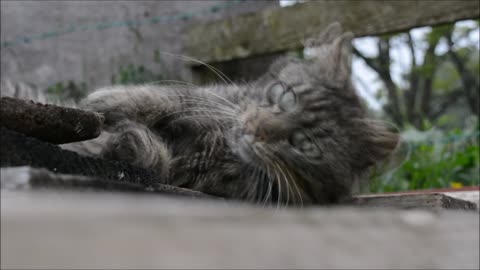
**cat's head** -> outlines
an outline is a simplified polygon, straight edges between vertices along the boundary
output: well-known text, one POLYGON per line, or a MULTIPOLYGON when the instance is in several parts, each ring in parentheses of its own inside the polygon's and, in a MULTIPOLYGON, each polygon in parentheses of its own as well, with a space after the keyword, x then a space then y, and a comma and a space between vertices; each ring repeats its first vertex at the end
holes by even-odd
POLYGON ((350 80, 351 74, 351 33, 342 33, 340 25, 336 23, 331 25, 315 39, 307 40, 306 45, 312 56, 309 60, 289 59, 279 60, 271 66, 270 72, 257 81, 250 89, 254 101, 245 105, 234 141, 233 151, 243 160, 260 169, 274 179, 274 192, 279 193, 283 202, 297 203, 309 201, 319 203, 334 202, 349 194, 353 184, 366 174, 372 166, 388 157, 398 144, 398 135, 389 131, 380 122, 367 118, 365 109, 362 105, 350 80))

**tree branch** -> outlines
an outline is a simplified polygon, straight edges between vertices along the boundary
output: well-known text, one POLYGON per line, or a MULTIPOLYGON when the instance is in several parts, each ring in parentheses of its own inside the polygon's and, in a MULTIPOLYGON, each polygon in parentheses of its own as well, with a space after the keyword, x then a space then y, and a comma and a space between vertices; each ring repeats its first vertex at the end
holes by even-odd
POLYGON ((448 93, 443 101, 438 103, 438 109, 434 111, 431 111, 429 115, 428 114, 429 119, 434 120, 435 120, 444 113, 450 107, 457 102, 460 97, 464 95, 463 90, 461 89, 457 89, 453 91, 449 93, 448 93))
POLYGON ((416 113, 417 107, 415 103, 417 96, 419 85, 419 80, 418 67, 416 63, 416 59, 417 59, 414 47, 413 40, 412 36, 411 36, 410 32, 407 32, 407 44, 409 48, 412 58, 412 62, 411 66, 409 82, 410 86, 409 89, 405 89, 404 96, 406 104, 405 109, 407 114, 407 118, 410 123, 414 123, 418 117, 416 117, 416 113))
POLYGON ((464 92, 467 97, 468 103, 471 110, 474 114, 479 114, 479 98, 478 93, 479 85, 479 81, 475 79, 475 75, 470 72, 465 65, 465 61, 458 55, 458 53, 453 50, 453 42, 450 34, 449 36, 446 36, 448 43, 448 51, 447 53, 452 61, 458 72, 461 78, 464 92))
POLYGON ((387 106, 386 111, 392 118, 395 123, 401 127, 403 127, 404 123, 400 108, 399 102, 399 98, 397 94, 397 88, 390 75, 390 61, 389 50, 390 48, 389 43, 389 39, 384 38, 380 39, 379 46, 379 56, 376 58, 370 58, 365 56, 355 48, 352 49, 355 55, 364 60, 366 64, 376 72, 384 83, 385 87, 386 87, 389 101, 389 105, 387 106))

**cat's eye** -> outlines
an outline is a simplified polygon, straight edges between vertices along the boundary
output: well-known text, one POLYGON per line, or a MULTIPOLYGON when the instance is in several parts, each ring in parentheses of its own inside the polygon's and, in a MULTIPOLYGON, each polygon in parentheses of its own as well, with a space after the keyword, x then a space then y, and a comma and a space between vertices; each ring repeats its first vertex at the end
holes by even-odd
POLYGON ((283 94, 278 101, 278 105, 282 110, 287 111, 293 109, 296 103, 296 97, 294 92, 289 87, 283 94))
POLYGON ((317 157, 319 154, 319 150, 317 146, 304 134, 300 132, 295 132, 290 139, 290 141, 291 145, 297 149, 302 153, 307 156, 312 157, 317 157))
POLYGON ((267 98, 271 105, 272 104, 276 104, 281 96, 282 96, 286 89, 285 85, 279 82, 276 83, 275 82, 272 86, 271 85, 267 91, 267 98))
POLYGON ((281 110, 286 111, 293 109, 296 103, 296 96, 292 89, 288 87, 284 84, 280 82, 278 82, 274 84, 268 89, 267 95, 268 101, 272 104, 276 104, 281 110))
POLYGON ((293 134, 290 140, 290 142, 293 146, 297 147, 301 145, 306 139, 306 136, 304 134, 300 132, 297 132, 293 134))

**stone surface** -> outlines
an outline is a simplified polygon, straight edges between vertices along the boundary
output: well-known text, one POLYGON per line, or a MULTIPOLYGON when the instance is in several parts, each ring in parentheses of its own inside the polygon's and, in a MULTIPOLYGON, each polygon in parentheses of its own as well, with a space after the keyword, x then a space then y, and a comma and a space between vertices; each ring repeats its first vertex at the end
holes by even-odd
POLYGON ((185 61, 175 57, 164 55, 159 56, 162 64, 155 62, 155 49, 177 54, 183 54, 183 46, 185 41, 184 30, 199 22, 219 19, 244 13, 253 12, 272 6, 278 6, 278 1, 241 1, 212 11, 212 7, 220 7, 232 1, 227 0, 181 1, 174 0, 170 1, 49 1, 45 2, 33 1, 0 1, 0 18, 1 42, 11 41, 18 42, 11 46, 1 48, 1 79, 8 78, 15 82, 21 81, 35 84, 42 90, 61 81, 73 80, 78 84, 84 81, 90 90, 110 84, 112 75, 119 75, 119 67, 126 67, 130 64, 137 66, 143 65, 145 69, 164 76, 169 79, 174 79, 180 76, 188 79, 190 71, 185 65, 185 61), (177 15, 191 13, 197 15, 186 21, 177 15), (24 37, 36 38, 43 35, 47 38, 34 39, 27 43, 22 42, 24 37), (101 28, 103 23, 117 23, 117 27, 101 28), (65 35, 49 37, 49 33, 68 31, 65 35), (151 18, 161 18, 158 23, 148 23, 151 18), (125 25, 129 21, 134 22, 138 21, 145 22, 139 25, 135 24, 125 25))
POLYGON ((6 269, 19 268, 69 269, 74 268, 94 268, 101 269, 124 268, 132 269, 145 268, 193 268, 210 269, 214 268, 295 269, 303 268, 318 269, 346 268, 351 269, 479 269, 479 214, 474 212, 452 211, 433 212, 414 210, 335 208, 282 209, 256 208, 241 204, 200 200, 178 200, 155 196, 140 196, 136 194, 112 194, 108 192, 25 192, 3 190, 1 194, 1 267, 6 269))

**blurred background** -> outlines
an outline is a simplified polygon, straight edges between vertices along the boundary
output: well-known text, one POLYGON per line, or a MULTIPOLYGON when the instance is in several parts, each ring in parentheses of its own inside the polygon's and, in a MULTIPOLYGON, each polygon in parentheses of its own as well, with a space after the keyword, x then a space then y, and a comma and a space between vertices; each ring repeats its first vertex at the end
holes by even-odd
MULTIPOLYGON (((112 84, 149 83, 167 80, 179 80, 201 84, 219 81, 211 72, 198 65, 193 65, 185 48, 191 45, 192 36, 184 33, 193 27, 223 20, 232 25, 227 29, 235 29, 235 18, 240 15, 272 12, 278 9, 298 9, 305 1, 231 1, 1 1, 1 79, 24 84, 54 96, 78 100, 96 88, 112 84)), ((416 28, 401 32, 356 38, 354 42, 353 75, 352 79, 370 112, 400 132, 406 144, 404 156, 372 179, 370 192, 385 192, 440 188, 460 188, 480 185, 479 134, 479 94, 480 90, 479 39, 479 16, 474 20, 462 20, 446 24, 416 28)), ((261 74, 273 59, 286 53, 303 59, 309 52, 297 46, 290 49, 243 59, 209 63, 221 70, 234 81, 250 80, 261 74)), ((372 1, 388 7, 390 1, 372 1)), ((269 39, 267 32, 263 38, 269 39)))

